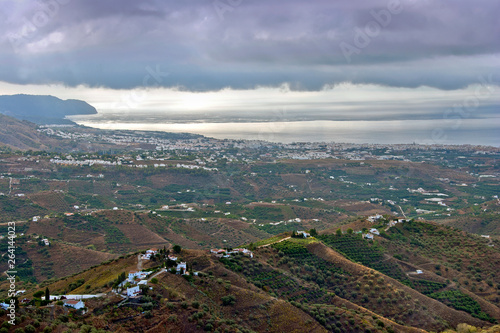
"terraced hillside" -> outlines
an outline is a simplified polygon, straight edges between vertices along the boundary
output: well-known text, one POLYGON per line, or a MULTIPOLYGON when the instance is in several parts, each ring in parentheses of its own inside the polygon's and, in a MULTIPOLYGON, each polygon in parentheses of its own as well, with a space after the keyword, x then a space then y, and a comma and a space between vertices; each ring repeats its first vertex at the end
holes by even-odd
MULTIPOLYGON (((305 332, 416 332, 439 331, 465 323, 478 327, 490 327, 500 317, 498 312, 492 313, 481 304, 474 313, 449 303, 458 295, 452 285, 420 281, 419 285, 412 280, 409 286, 376 270, 352 261, 315 238, 304 239, 292 238, 285 234, 268 241, 269 246, 255 247, 253 259, 241 254, 218 258, 207 251, 195 250, 181 250, 177 260, 186 262, 191 276, 182 276, 162 269, 166 263, 161 258, 145 262, 143 268, 154 273, 141 297, 126 301, 111 290, 120 274, 137 269, 137 255, 118 258, 57 281, 49 281, 28 287, 27 297, 33 297, 33 292, 48 288, 52 294, 83 293, 100 294, 99 298, 85 301, 89 310, 88 314, 74 313, 59 321, 38 307, 20 308, 20 313, 24 314, 20 326, 33 325, 36 319, 40 328, 49 327, 56 331, 81 327, 128 332, 161 332, 169 330, 179 332, 205 331, 248 332, 305 332)), ((65 313, 59 305, 55 305, 54 310, 59 319, 65 313)))

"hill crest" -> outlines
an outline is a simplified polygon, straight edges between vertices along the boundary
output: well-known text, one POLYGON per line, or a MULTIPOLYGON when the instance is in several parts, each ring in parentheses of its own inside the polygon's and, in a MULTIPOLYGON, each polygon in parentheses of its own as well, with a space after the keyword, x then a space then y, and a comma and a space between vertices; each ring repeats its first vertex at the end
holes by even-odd
POLYGON ((16 95, 6 95, 0 96, 0 113, 22 120, 27 120, 39 124, 61 124, 65 123, 70 124, 72 122, 64 118, 69 115, 86 114, 95 114, 98 112, 94 107, 83 101, 74 99, 62 100, 56 97, 48 95, 31 95, 20 94, 16 95))

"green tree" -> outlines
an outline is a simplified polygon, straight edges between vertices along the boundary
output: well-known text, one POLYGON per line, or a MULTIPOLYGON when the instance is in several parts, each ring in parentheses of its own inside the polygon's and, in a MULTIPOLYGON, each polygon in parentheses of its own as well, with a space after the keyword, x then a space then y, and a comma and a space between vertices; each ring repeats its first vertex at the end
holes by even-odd
POLYGON ((180 245, 174 245, 173 247, 173 251, 176 253, 180 253, 182 249, 180 245))
POLYGON ((50 301, 50 292, 48 286, 45 291, 45 299, 46 301, 50 301))

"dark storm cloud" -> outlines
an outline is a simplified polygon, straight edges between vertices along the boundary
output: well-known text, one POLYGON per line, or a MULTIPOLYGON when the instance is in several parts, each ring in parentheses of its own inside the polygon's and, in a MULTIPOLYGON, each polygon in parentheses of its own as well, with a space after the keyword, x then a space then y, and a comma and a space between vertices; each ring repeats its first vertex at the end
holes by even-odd
POLYGON ((61 82, 68 85, 83 84, 116 88, 142 87, 148 68, 158 68, 169 74, 147 84, 183 87, 190 90, 215 90, 227 87, 249 89, 258 86, 276 86, 286 82, 292 89, 317 90, 324 86, 345 81, 407 87, 430 86, 446 89, 455 89, 479 82, 477 77, 491 75, 500 81, 500 2, 493 0, 477 1, 427 0, 353 1, 261 1, 239 0, 192 1, 70 0, 23 1, 3 0, 0 19, 0 80, 15 83, 48 83, 61 82))

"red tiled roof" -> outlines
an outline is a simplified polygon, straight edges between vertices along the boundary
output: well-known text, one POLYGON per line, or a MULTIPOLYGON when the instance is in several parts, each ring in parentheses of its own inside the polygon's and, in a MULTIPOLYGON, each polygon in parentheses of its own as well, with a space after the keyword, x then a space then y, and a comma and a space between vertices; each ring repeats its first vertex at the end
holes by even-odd
POLYGON ((79 303, 79 301, 75 300, 67 300, 63 303, 68 304, 70 304, 75 305, 79 303))

